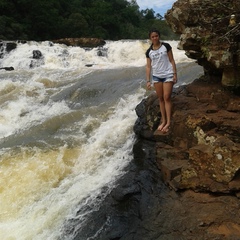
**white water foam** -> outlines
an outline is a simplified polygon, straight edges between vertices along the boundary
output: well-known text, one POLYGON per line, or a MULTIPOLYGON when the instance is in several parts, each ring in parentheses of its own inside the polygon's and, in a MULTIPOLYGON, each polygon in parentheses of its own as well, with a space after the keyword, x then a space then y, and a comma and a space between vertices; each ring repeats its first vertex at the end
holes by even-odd
MULTIPOLYGON (((72 151, 75 151, 77 157, 71 160, 71 166, 65 163, 66 146, 63 146, 55 156, 55 164, 50 152, 43 153, 36 149, 30 158, 25 152, 25 156, 19 164, 20 159, 12 160, 12 168, 16 167, 14 179, 19 176, 22 180, 4 189, 0 202, 2 216, 0 224, 0 238, 4 240, 11 239, 25 240, 28 239, 58 239, 60 232, 59 230, 66 219, 77 218, 84 222, 85 213, 82 215, 75 216, 77 210, 76 206, 83 201, 87 204, 95 199, 100 193, 102 187, 107 185, 111 188, 117 178, 123 174, 123 168, 132 160, 131 153, 134 136, 132 132, 132 127, 136 117, 134 109, 142 97, 143 92, 140 90, 137 95, 121 98, 112 115, 96 129, 94 133, 85 144, 72 151), (6 206, 5 200, 13 198, 16 193, 20 193, 14 197, 18 198, 13 200, 12 204, 20 204, 20 209, 15 206, 6 206), (14 214, 6 210, 11 208, 16 209, 14 214), (45 173, 49 180, 40 178, 45 173), (67 171, 66 168, 69 168, 69 174, 60 173, 67 171), (50 162, 45 159, 52 158, 50 162), (25 187, 26 193, 21 189, 25 187), (51 167, 53 172, 57 172, 51 173, 51 167)), ((6 172, 1 181, 14 170, 4 167, 1 170, 6 172)))
MULTIPOLYGON (((0 62, 1 67, 12 66, 15 70, 26 69, 30 69, 30 66, 37 68, 41 67, 47 69, 85 69, 90 65, 93 69, 98 68, 98 69, 105 68, 119 68, 131 66, 144 66, 146 63, 145 53, 150 44, 148 41, 134 40, 136 41, 124 40, 121 41, 107 41, 105 45, 101 48, 86 49, 78 47, 68 47, 62 44, 52 44, 46 41, 41 43, 37 42, 28 42, 24 44, 18 43, 17 48, 13 50, 8 54, 5 54, 4 58, 0 62), (33 59, 33 51, 40 51, 42 55, 41 59, 33 59)), ((177 41, 168 41, 173 48, 173 51, 176 63, 180 62, 193 61, 186 57, 184 51, 177 49, 177 41)))

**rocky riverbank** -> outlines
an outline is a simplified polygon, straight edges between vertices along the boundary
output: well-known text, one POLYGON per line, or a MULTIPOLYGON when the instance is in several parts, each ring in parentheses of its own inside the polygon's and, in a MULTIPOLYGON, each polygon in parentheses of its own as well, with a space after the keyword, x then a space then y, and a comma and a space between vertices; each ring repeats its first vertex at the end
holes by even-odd
MULTIPOLYGON (((167 134, 162 134, 158 130, 153 134, 157 142, 157 154, 158 164, 164 175, 164 179, 175 189, 192 189, 200 191, 206 191, 222 193, 236 193, 238 196, 240 189, 239 175, 240 163, 240 100, 239 96, 235 95, 230 91, 226 89, 217 81, 206 80, 204 77, 195 81, 191 84, 179 90, 173 98, 173 119, 171 127, 171 131, 167 134)), ((157 125, 152 117, 158 109, 157 103, 153 112, 149 112, 149 106, 145 106, 148 111, 146 117, 150 126, 157 125)), ((150 98, 157 100, 156 94, 153 94, 150 98)))
POLYGON ((177 234, 179 239, 240 239, 240 220, 238 212, 239 208, 240 164, 240 98, 228 89, 224 88, 218 80, 209 78, 205 76, 186 86, 175 90, 173 96, 173 119, 170 133, 164 134, 155 130, 159 122, 158 113, 159 109, 157 97, 155 93, 142 101, 136 109, 139 117, 134 128, 138 136, 156 140, 156 163, 160 171, 159 175, 169 188, 167 195, 159 193, 159 199, 165 199, 165 205, 158 206, 161 214, 155 221, 160 221, 161 217, 165 218, 164 227, 169 228, 169 234, 165 237, 161 235, 163 230, 159 230, 159 238, 148 238, 152 239, 176 239, 177 234))
MULTIPOLYGON (((119 180, 116 188, 106 196, 99 209, 91 214, 90 219, 78 232, 74 239, 79 240, 93 239, 104 240, 110 239, 115 240, 166 240, 187 239, 191 240, 208 239, 229 239, 236 240, 240 238, 240 201, 238 197, 238 170, 236 165, 234 174, 222 172, 231 169, 229 165, 233 164, 228 155, 234 147, 235 154, 239 146, 239 130, 240 98, 228 90, 223 88, 220 83, 203 77, 188 85, 174 90, 173 97, 173 121, 169 134, 161 134, 155 130, 160 118, 155 114, 159 112, 158 101, 154 93, 142 101, 136 108, 136 112, 139 117, 134 128, 138 137, 133 149, 134 159, 128 168, 126 174, 119 180), (196 172, 196 176, 191 174, 187 175, 186 172, 196 172), (222 152, 211 153, 217 149, 222 152), (219 164, 222 160, 226 165, 219 164), (223 156, 219 159, 219 154, 223 156)), ((240 160, 238 156, 235 160, 240 160)))

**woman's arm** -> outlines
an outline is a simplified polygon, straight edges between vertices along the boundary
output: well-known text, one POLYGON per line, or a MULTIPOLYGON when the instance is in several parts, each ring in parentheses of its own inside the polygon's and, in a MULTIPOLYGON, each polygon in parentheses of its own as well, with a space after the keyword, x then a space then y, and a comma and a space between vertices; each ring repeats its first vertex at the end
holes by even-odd
POLYGON ((151 76, 151 59, 149 58, 147 58, 146 71, 146 76, 147 84, 147 88, 150 89, 151 87, 151 80, 150 82, 151 76))
POLYGON ((175 84, 177 81, 177 71, 175 62, 172 51, 171 49, 169 52, 168 50, 168 54, 169 60, 171 62, 173 69, 173 74, 174 72, 173 80, 175 84))

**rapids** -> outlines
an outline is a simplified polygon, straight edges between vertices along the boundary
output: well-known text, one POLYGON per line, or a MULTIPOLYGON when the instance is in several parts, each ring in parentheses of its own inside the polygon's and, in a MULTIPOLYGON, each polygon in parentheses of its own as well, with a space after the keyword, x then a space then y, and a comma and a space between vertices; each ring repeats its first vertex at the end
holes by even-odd
MULTIPOLYGON (((36 42, 18 43, 17 48, 7 53, 3 45, 1 50, 0 67, 14 67, 14 71, 8 71, 0 70, 0 144, 1 148, 0 167, 0 240, 61 239, 63 226, 69 219, 78 218, 79 222, 84 222, 90 212, 98 208, 104 198, 115 185, 116 180, 124 174, 127 166, 133 159, 132 150, 135 138, 132 128, 136 119, 135 106, 149 93, 145 89, 145 52, 149 45, 148 41, 131 40, 109 41, 103 48, 86 49, 78 47, 70 47, 49 42, 36 42), (41 52, 39 59, 33 58, 33 51, 41 52)), ((202 69, 191 60, 186 57, 183 51, 177 50, 177 41, 169 41, 173 48, 174 57, 177 64, 179 81, 175 87, 188 83, 202 74, 202 69)))

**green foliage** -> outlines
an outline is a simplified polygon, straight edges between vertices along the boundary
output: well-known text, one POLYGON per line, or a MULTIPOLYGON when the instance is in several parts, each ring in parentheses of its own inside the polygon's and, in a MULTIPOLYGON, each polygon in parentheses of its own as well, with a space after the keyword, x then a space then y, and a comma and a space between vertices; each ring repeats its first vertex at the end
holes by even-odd
POLYGON ((148 9, 140 11, 136 0, 67 0, 4 0, 0 0, 0 39, 11 40, 21 39, 28 40, 47 40, 70 37, 95 37, 112 40, 125 39, 144 39, 148 38, 148 30, 154 26, 162 32, 162 38, 169 39, 178 39, 178 36, 173 34, 171 30, 167 25, 163 17, 152 9, 148 9))

